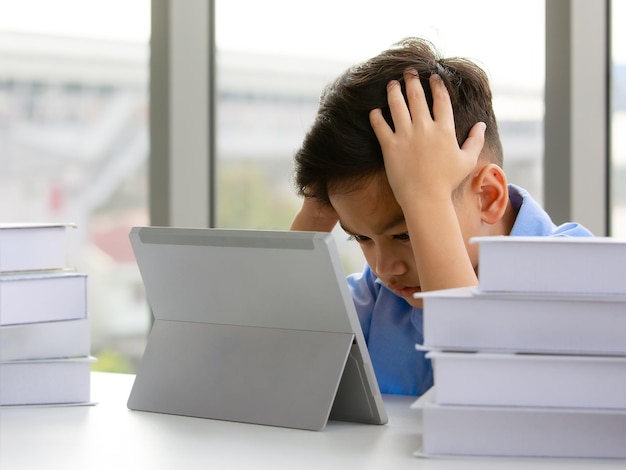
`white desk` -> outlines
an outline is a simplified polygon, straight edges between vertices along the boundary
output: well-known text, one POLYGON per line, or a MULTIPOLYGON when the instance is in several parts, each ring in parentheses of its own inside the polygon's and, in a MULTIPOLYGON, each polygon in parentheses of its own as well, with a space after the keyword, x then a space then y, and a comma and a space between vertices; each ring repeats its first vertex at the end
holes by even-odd
POLYGON ((95 406, 0 409, 0 470, 17 470, 168 469, 174 470, 264 468, 271 469, 340 468, 344 469, 481 470, 530 470, 626 469, 625 461, 578 460, 450 459, 420 459, 411 454, 420 447, 420 412, 408 409, 413 397, 384 397, 390 421, 386 426, 377 426, 330 422, 324 431, 316 432, 132 411, 127 409, 126 402, 134 379, 133 375, 92 373, 92 398, 99 403, 95 406))

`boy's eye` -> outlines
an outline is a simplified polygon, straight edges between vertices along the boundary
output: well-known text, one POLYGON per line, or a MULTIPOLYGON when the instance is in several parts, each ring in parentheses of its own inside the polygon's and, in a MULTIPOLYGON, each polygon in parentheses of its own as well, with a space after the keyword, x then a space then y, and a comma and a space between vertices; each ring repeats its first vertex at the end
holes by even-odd
POLYGON ((353 241, 357 241, 358 243, 362 243, 367 241, 371 239, 370 238, 365 236, 359 235, 350 235, 348 238, 348 240, 353 241))
MULTIPOLYGON (((353 234, 354 235, 349 235, 348 240, 351 241, 356 241, 359 243, 363 243, 369 241, 370 239, 369 237, 361 235, 357 235, 353 234)), ((410 237, 408 232, 407 232, 399 234, 393 235, 393 239, 400 241, 409 241, 410 237)))

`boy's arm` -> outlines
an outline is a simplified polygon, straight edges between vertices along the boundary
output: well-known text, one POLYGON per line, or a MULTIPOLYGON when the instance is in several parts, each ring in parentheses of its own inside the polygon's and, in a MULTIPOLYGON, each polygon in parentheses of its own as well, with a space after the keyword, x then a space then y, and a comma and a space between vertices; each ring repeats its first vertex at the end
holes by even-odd
POLYGON ((430 113, 419 78, 415 70, 407 70, 404 75, 408 103, 407 107, 398 82, 393 80, 388 86, 388 100, 394 124, 395 131, 385 122, 380 109, 373 110, 370 115, 371 123, 382 148, 387 176, 395 197, 403 210, 423 291, 474 285, 478 283, 475 272, 468 254, 452 196, 453 191, 474 168, 483 145, 485 125, 479 122, 472 129, 467 139, 460 149, 456 139, 453 115, 448 91, 438 75, 431 76, 430 83, 433 99, 433 118, 430 113))
POLYGON ((338 217, 333 207, 329 204, 312 197, 305 197, 302 205, 299 211, 294 218, 291 225, 290 230, 299 231, 308 231, 331 232, 338 221, 338 217))

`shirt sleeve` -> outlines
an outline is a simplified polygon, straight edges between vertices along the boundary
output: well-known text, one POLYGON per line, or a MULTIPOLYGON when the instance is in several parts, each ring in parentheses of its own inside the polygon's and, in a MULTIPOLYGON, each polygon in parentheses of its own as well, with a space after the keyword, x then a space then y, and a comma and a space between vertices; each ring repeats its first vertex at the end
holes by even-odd
POLYGON ((357 313, 366 342, 369 338, 369 334, 375 303, 381 287, 375 275, 366 264, 363 272, 350 275, 347 278, 348 285, 356 308, 357 313))

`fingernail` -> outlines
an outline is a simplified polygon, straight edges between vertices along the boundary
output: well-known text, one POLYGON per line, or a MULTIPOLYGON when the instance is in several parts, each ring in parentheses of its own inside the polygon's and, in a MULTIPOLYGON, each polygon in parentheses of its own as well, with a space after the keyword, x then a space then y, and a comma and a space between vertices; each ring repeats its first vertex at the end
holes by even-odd
POLYGON ((397 80, 392 80, 388 82, 387 87, 388 90, 396 86, 399 86, 400 84, 401 83, 397 80))

